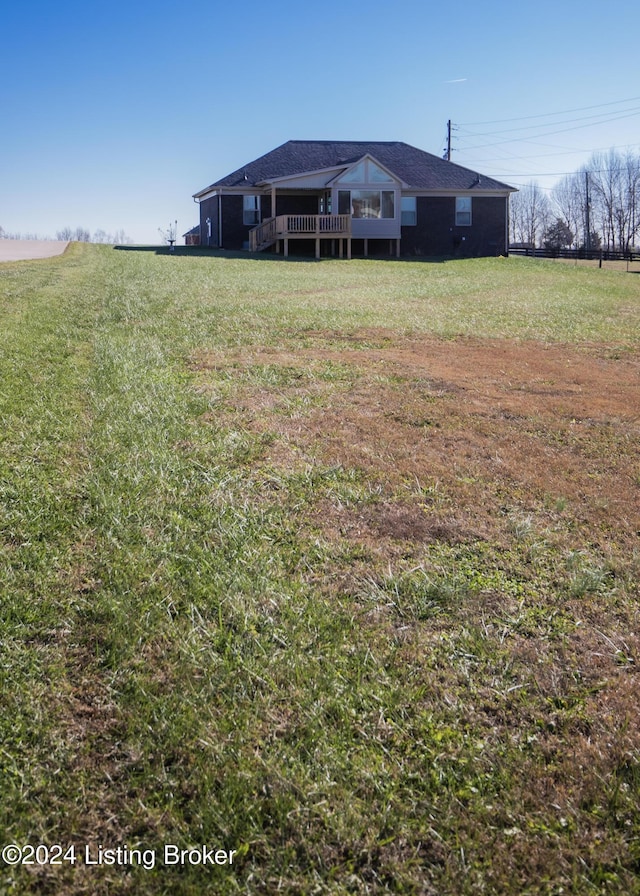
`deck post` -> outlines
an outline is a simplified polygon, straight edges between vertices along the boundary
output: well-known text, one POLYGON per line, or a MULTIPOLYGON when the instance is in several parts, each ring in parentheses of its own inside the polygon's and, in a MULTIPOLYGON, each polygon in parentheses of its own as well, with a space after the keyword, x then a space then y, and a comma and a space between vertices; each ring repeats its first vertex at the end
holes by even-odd
POLYGON ((315 243, 315 255, 316 259, 320 259, 320 238, 316 236, 315 243))

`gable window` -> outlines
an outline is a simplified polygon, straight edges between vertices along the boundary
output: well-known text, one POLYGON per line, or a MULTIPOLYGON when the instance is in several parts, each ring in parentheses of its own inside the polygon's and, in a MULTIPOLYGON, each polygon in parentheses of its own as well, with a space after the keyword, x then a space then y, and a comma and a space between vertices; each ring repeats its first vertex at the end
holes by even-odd
POLYGON ((353 166, 353 168, 345 173, 341 179, 342 182, 349 183, 359 183, 367 181, 365 166, 365 161, 361 160, 360 162, 353 166))
POLYGON ((260 195, 245 195, 243 198, 243 225, 254 226, 260 223, 260 195))
POLYGON ((361 184, 364 183, 384 183, 388 184, 394 182, 394 178, 371 159, 362 159, 350 169, 345 172, 340 179, 341 183, 361 184))
POLYGON ((338 206, 339 214, 350 214, 355 219, 393 219, 395 215, 394 191, 388 190, 364 190, 356 189, 350 191, 340 190, 338 194, 338 206))
POLYGON ((456 197, 456 203, 455 222, 456 226, 470 226, 472 222, 472 201, 471 197, 456 197))
POLYGON ((401 226, 415 226, 417 223, 417 200, 415 196, 406 196, 401 198, 401 226))
POLYGON ((372 183, 389 183, 393 181, 390 175, 372 161, 368 161, 368 181, 372 183))

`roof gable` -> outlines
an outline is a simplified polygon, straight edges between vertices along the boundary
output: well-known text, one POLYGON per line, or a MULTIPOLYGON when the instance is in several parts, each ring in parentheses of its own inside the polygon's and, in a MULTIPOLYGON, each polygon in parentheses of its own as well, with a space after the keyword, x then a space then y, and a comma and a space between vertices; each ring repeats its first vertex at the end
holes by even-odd
POLYGON ((370 153, 368 153, 347 168, 342 171, 333 179, 333 183, 349 185, 354 184, 398 184, 399 178, 376 160, 370 153))
POLYGON ((370 155, 376 163, 403 183, 407 189, 423 190, 466 191, 474 189, 499 192, 512 191, 512 187, 402 142, 314 141, 291 140, 231 173, 195 194, 196 198, 216 188, 248 187, 275 180, 330 169, 348 168, 370 155))

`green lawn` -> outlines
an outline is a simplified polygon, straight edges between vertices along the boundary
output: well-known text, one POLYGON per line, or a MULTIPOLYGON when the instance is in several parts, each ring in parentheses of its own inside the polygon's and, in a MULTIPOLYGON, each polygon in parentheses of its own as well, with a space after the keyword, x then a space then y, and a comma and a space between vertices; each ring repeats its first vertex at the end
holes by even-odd
MULTIPOLYGON (((0 865, 0 894, 416 894, 640 894, 640 739, 636 709, 639 552, 588 537, 553 505, 554 528, 537 529, 513 493, 503 496, 506 542, 480 537, 407 546, 396 538, 384 557, 362 541, 327 534, 322 515, 347 511, 364 514, 418 497, 424 507, 452 501, 430 477, 389 488, 362 466, 327 462, 255 421, 276 414, 302 429, 309 414, 348 399, 359 380, 354 364, 325 360, 298 365, 269 359, 312 350, 318 338, 337 351, 347 335, 364 332, 363 346, 417 335, 558 342, 637 362, 640 339, 640 276, 513 258, 448 262, 306 261, 156 254, 74 244, 60 259, 0 265, 0 840, 5 844, 77 847, 76 863, 0 865), (232 865, 165 864, 166 845, 236 850, 232 865), (156 861, 87 865, 85 848, 146 850, 156 861), (276 462, 285 447, 296 463, 276 462), (586 619, 593 637, 580 641, 586 619)), ((631 458, 636 449, 627 428, 615 444, 631 458)), ((406 388, 381 371, 384 388, 406 388)))

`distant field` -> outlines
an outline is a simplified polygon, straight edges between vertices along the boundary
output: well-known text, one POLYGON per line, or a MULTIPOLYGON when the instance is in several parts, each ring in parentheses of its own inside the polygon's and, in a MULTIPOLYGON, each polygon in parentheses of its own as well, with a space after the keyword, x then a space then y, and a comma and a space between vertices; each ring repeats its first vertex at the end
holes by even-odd
POLYGON ((412 894, 416 896, 640 894, 639 552, 640 514, 640 277, 635 274, 517 258, 445 262, 289 261, 228 255, 193 257, 74 245, 61 258, 0 266, 0 832, 0 845, 28 846, 19 865, 11 848, 0 861, 1 894, 154 894, 412 894))

